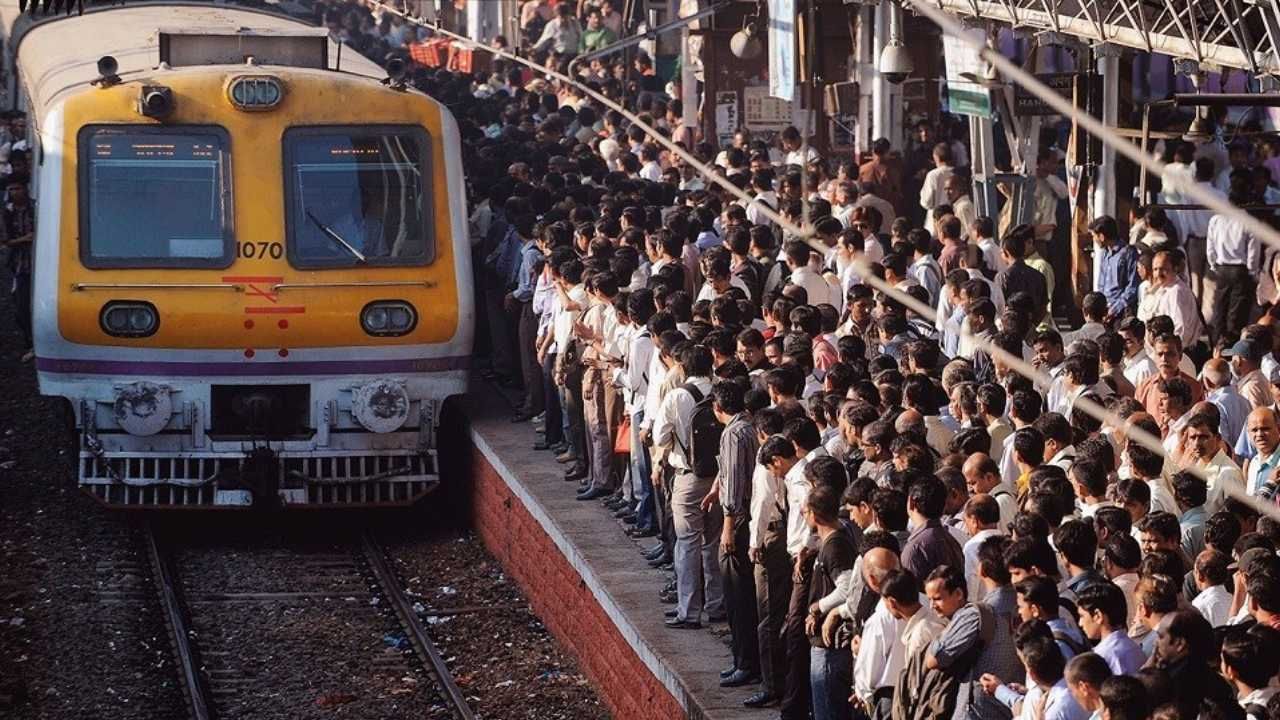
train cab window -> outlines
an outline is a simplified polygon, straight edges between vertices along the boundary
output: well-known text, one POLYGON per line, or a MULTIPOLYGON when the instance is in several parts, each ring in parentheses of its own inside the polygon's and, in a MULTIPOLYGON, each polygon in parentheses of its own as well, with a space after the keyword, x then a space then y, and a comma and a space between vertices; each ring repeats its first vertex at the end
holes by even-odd
POLYGON ((176 127, 88 126, 79 133, 80 256, 86 267, 228 267, 233 259, 228 134, 222 128, 197 126, 176 127))
POLYGON ((306 268, 427 265, 433 260, 435 247, 429 234, 432 221, 429 200, 429 136, 421 128, 397 126, 363 126, 358 128, 328 127, 293 128, 284 137, 288 235, 287 254, 292 266, 306 268))

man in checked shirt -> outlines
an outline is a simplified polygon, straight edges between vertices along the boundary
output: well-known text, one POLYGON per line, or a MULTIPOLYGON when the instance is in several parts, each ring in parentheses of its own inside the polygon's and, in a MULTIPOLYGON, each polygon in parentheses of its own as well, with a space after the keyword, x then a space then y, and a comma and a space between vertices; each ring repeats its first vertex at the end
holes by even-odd
POLYGON ((753 566, 748 556, 750 544, 749 528, 752 481, 759 445, 756 432, 745 410, 744 396, 747 384, 724 380, 712 388, 712 408, 718 421, 725 426, 720 438, 718 474, 711 490, 703 501, 704 508, 709 509, 717 502, 721 505, 725 519, 720 541, 720 562, 726 608, 731 634, 731 647, 734 664, 729 674, 721 679, 721 687, 735 687, 757 682, 760 678, 760 661, 756 633, 758 622, 753 566))

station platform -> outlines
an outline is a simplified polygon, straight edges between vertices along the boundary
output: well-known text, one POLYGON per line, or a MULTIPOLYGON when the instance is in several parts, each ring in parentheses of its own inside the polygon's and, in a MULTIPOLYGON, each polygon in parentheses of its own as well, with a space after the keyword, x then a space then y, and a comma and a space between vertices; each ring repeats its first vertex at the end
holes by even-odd
POLYGON ((532 608, 558 640, 569 648, 615 718, 621 720, 686 718, 697 719, 766 718, 775 716, 778 709, 750 710, 740 704, 758 687, 720 688, 718 671, 731 665, 727 624, 705 624, 701 630, 672 630, 664 627, 666 605, 657 600, 665 575, 649 567, 640 554, 640 547, 653 545, 654 539, 634 540, 623 534, 624 526, 596 502, 579 502, 574 497, 578 483, 563 481, 564 468, 548 452, 531 449, 538 437, 531 423, 511 424, 513 400, 495 387, 476 378, 461 403, 471 443, 468 492, 474 528, 487 547, 530 598, 532 608))

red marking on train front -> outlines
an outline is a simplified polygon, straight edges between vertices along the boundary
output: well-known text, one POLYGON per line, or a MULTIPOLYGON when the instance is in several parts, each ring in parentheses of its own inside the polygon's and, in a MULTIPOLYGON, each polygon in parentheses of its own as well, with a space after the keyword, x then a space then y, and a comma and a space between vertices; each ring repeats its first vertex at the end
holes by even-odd
POLYGON ((271 287, 284 281, 282 276, 222 276, 223 283, 241 284, 248 285, 244 290, 247 296, 262 298, 273 304, 278 302, 278 293, 271 287))

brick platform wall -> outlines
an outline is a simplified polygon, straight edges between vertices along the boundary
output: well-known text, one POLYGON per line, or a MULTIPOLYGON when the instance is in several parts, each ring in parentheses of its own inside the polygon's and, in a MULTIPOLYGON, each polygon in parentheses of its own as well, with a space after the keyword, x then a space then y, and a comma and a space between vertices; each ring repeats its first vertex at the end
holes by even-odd
POLYGON ((473 526, 488 549, 527 595, 533 610, 561 643, 568 647, 614 717, 620 720, 665 720, 688 717, 688 713, 632 647, 561 546, 514 492, 499 469, 495 468, 478 444, 484 443, 480 439, 472 445, 471 464, 473 526))

